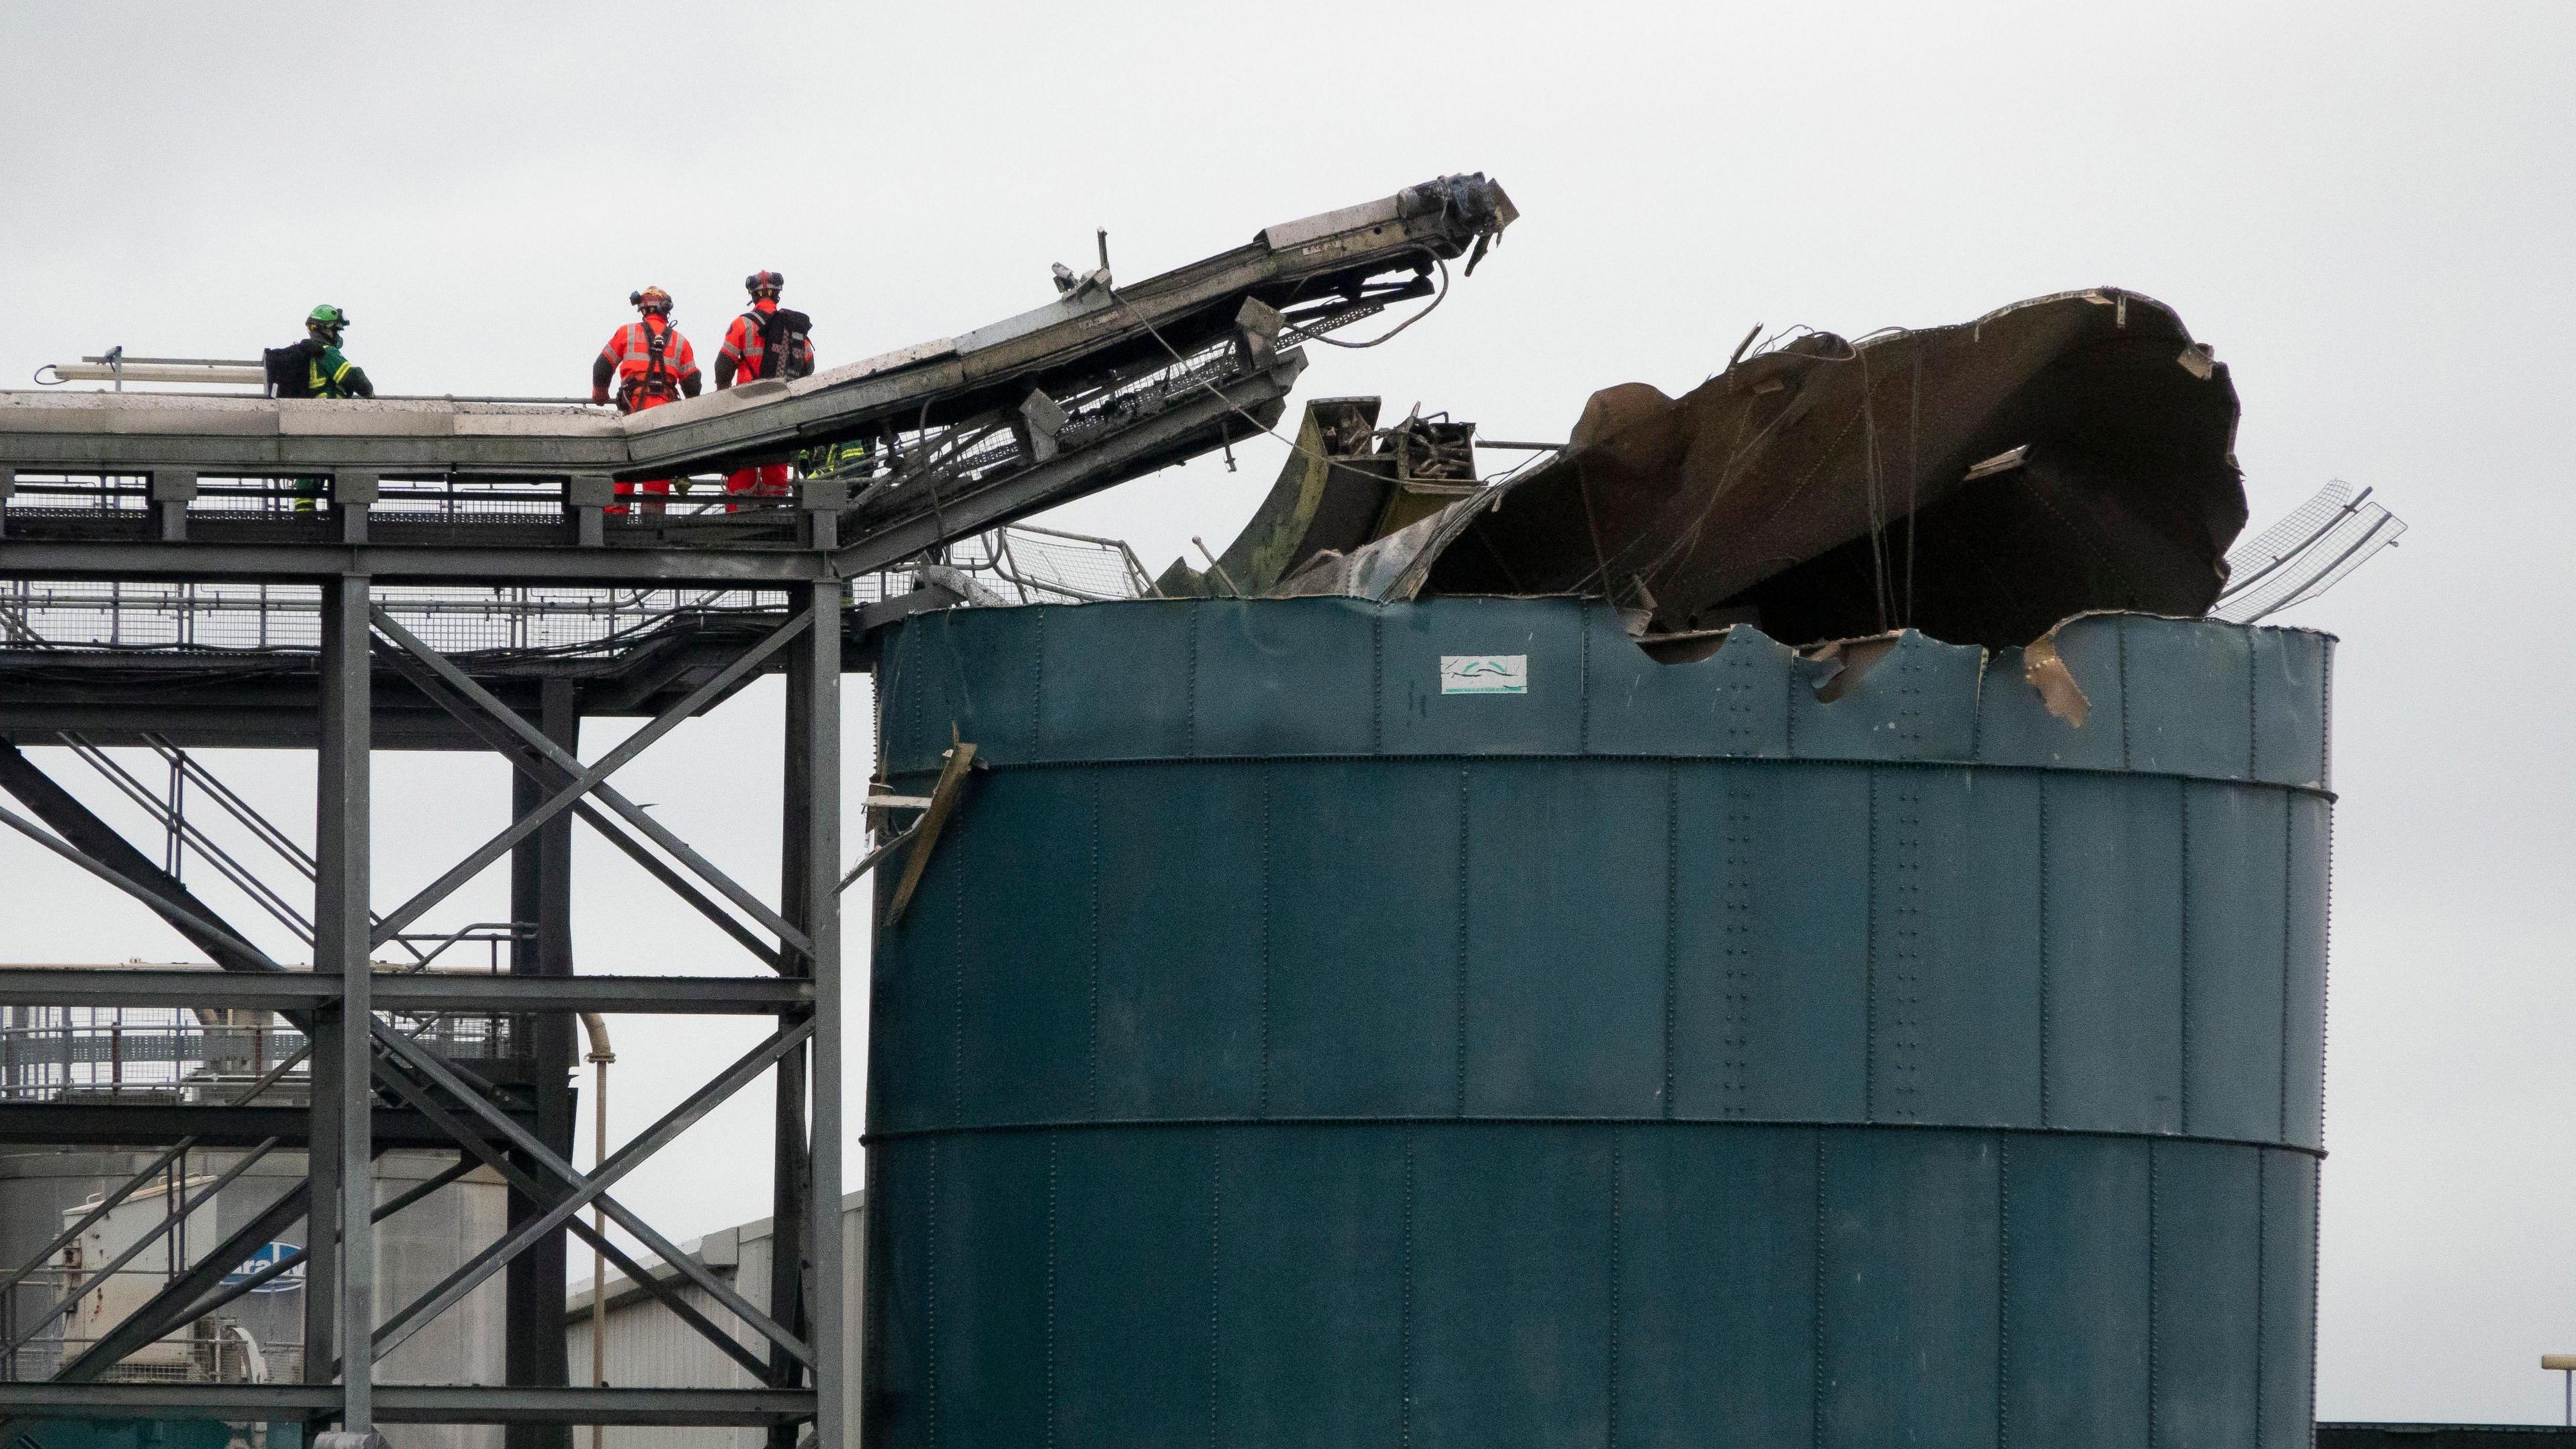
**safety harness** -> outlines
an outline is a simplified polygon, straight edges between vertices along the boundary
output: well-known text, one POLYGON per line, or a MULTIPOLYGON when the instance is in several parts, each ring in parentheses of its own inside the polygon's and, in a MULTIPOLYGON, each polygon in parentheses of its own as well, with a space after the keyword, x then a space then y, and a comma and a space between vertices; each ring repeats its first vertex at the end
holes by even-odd
MULTIPOLYGON (((642 330, 647 350, 646 366, 643 372, 629 375, 621 388, 620 406, 628 411, 634 411, 640 398, 675 400, 679 394, 678 379, 665 361, 665 353, 674 330, 667 318, 663 318, 663 326, 657 331, 651 324, 655 315, 648 313, 634 325, 642 330)), ((633 351, 631 343, 626 351, 631 358, 633 351)))

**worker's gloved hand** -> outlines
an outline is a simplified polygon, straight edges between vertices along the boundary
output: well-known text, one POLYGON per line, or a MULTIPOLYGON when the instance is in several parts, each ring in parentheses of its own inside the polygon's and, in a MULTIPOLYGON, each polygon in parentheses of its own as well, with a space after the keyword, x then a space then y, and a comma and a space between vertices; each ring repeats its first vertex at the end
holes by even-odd
POLYGON ((591 400, 593 404, 605 404, 611 401, 607 387, 595 385, 592 391, 591 400))

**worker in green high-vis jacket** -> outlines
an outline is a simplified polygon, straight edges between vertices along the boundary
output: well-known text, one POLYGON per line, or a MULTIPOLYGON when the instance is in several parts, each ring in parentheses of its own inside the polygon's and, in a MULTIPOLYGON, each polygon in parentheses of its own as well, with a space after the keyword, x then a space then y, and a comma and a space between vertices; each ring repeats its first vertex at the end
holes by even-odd
MULTIPOLYGON (((373 398, 375 389, 363 370, 347 359, 339 347, 349 319, 344 310, 330 303, 314 307, 306 320, 307 336, 299 342, 263 353, 269 395, 281 398, 373 398)), ((323 490, 323 479, 308 477, 295 480, 295 512, 315 513, 323 490)))
POLYGON ((323 303, 308 313, 306 339, 287 347, 267 350, 264 356, 270 395, 283 398, 373 398, 375 389, 363 370, 348 360, 341 351, 341 340, 350 319, 341 307, 323 303))

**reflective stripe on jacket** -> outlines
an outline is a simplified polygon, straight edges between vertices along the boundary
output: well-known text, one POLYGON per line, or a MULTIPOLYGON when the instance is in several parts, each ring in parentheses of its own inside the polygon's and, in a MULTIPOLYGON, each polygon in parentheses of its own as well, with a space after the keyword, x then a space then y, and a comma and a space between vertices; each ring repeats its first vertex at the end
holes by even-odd
MULTIPOLYGON (((728 371, 739 381, 757 380, 763 376, 766 353, 764 319, 778 309, 775 299, 760 299, 754 311, 738 316, 731 324, 720 352, 720 358, 733 363, 732 369, 719 368, 720 379, 728 371)), ((810 338, 803 338, 786 372, 788 376, 808 374, 813 370, 814 356, 810 338)))
POLYGON ((691 344, 666 320, 660 319, 659 332, 665 337, 658 373, 652 351, 652 334, 645 319, 621 327, 602 351, 599 360, 613 368, 623 390, 653 396, 677 396, 698 373, 691 344))

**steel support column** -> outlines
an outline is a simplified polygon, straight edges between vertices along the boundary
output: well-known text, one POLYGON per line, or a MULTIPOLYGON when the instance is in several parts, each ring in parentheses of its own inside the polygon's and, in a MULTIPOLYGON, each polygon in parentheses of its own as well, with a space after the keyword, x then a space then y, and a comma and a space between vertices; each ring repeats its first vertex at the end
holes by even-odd
MULTIPOLYGON (((812 1186, 806 1103, 812 1042, 808 1041, 777 1063, 773 1120, 773 1229, 767 1307, 773 1317, 813 1343, 814 1331, 807 1288, 812 1238, 806 1221, 812 1186)), ((785 676, 781 835, 781 914, 804 931, 810 922, 809 879, 813 793, 808 745, 812 729, 813 688, 810 670, 802 666, 808 650, 796 649, 785 676)), ((802 1384, 802 1366, 775 1345, 770 1350, 769 1384, 792 1389, 802 1384)), ((781 957, 790 976, 812 980, 812 962, 807 955, 785 950, 781 957)), ((795 1425, 773 1425, 768 1434, 769 1449, 794 1449, 795 1425)))
POLYGON ((306 1384, 327 1385, 332 1381, 340 1341, 337 1291, 342 1253, 338 1234, 329 1226, 339 1221, 341 1074, 343 1051, 342 1015, 337 1001, 317 1008, 311 1018, 307 1157, 308 1209, 306 1224, 307 1284, 304 1294, 304 1349, 301 1375, 306 1384))
POLYGON ((811 944, 804 961, 814 984, 815 1031, 810 1046, 810 1132, 806 1191, 808 1344, 812 1350, 816 1443, 828 1449, 847 1443, 843 1289, 842 1046, 840 931, 841 669, 840 586, 830 582, 790 593, 814 622, 793 645, 788 677, 803 684, 801 707, 792 713, 788 757, 801 762, 801 788, 789 802, 789 818, 803 818, 796 922, 811 944))
MULTIPOLYGON (((316 1159, 337 1154, 339 1187, 335 1205, 340 1232, 336 1316, 343 1344, 341 1419, 344 1430, 362 1434, 373 1428, 372 1363, 367 1349, 374 1320, 372 1085, 370 862, 371 647, 369 582, 363 575, 345 575, 324 583, 321 593, 321 730, 317 794, 315 929, 315 970, 342 979, 341 1010, 336 1042, 336 1143, 316 1132, 311 1152, 316 1159)), ((307 1245, 321 1247, 331 1221, 317 1198, 307 1245)), ((311 1278, 307 1297, 334 1291, 327 1279, 311 1278)), ((316 1358, 308 1342, 307 1366, 316 1358)))
MULTIPOLYGON (((560 813, 512 850, 512 920, 518 933, 512 944, 510 967, 513 976, 566 978, 573 974, 571 930, 571 813, 560 813)), ((507 1265, 505 1293, 505 1382, 516 1387, 561 1387, 569 1384, 565 1328, 566 1235, 552 1232, 507 1265)), ((532 1033, 538 1137, 565 1159, 574 1154, 573 1019, 568 1013, 550 1012, 522 1018, 532 1033)), ((570 754, 577 754, 579 721, 573 680, 558 676, 543 680, 538 724, 546 738, 570 754)), ((506 1449, 564 1449, 571 1437, 567 1425, 522 1422, 505 1429, 506 1449)), ((514 821, 538 810, 551 792, 526 773, 512 771, 514 821)), ((549 1206, 513 1189, 508 1195, 508 1224, 513 1232, 549 1206)))

